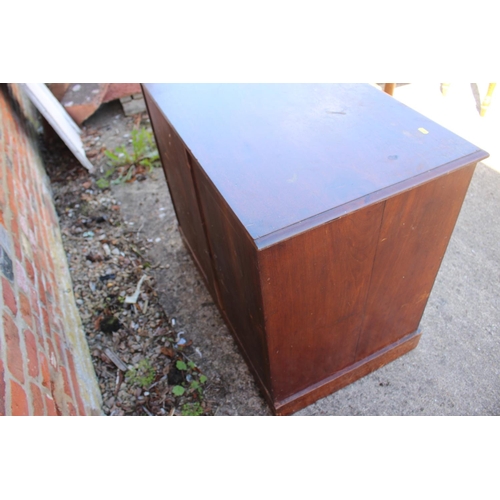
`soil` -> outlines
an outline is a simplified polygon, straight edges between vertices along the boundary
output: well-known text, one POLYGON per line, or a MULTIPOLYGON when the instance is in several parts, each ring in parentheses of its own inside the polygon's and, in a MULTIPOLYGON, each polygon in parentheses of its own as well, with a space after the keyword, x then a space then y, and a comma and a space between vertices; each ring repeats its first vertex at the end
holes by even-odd
POLYGON ((103 411, 108 415, 267 415, 271 414, 182 242, 162 169, 137 168, 126 182, 119 181, 127 172, 127 167, 110 170, 109 159, 103 152, 124 145, 130 150, 132 130, 151 127, 147 114, 125 117, 119 101, 104 105, 84 124, 82 137, 89 158, 98 171, 93 177, 81 167, 57 136, 52 135, 42 146, 60 221, 63 243, 67 254, 77 303, 103 397, 103 411), (111 181, 109 188, 104 185, 100 179, 111 181))

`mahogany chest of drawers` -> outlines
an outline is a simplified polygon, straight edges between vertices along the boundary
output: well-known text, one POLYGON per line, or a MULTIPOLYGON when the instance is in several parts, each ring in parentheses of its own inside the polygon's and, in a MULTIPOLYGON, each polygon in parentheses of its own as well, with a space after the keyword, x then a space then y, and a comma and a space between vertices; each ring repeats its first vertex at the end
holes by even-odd
POLYGON ((144 84, 143 90, 183 239, 274 413, 289 414, 324 397, 413 349, 420 339, 419 324, 477 162, 488 154, 368 84, 277 84, 255 85, 144 84))

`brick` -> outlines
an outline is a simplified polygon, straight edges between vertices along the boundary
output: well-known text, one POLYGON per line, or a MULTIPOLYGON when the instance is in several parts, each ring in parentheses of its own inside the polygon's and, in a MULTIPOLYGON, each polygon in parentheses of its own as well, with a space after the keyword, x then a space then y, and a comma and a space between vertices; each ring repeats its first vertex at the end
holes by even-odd
POLYGON ((16 211, 11 213, 10 222, 10 227, 13 238, 13 242, 19 239, 19 224, 17 218, 17 208, 16 206, 16 211))
POLYGON ((5 405, 6 395, 5 376, 3 364, 2 360, 0 358, 0 416, 5 416, 6 414, 5 405))
POLYGON ((35 283, 35 271, 31 262, 27 259, 25 259, 24 263, 27 275, 33 284, 35 283))
POLYGON ((80 389, 77 377, 73 356, 70 350, 66 349, 66 357, 68 361, 68 367, 72 383, 74 393, 80 415, 86 415, 84 404, 81 397, 80 393, 80 389))
POLYGON ((11 151, 13 151, 12 158, 15 160, 17 156, 16 152, 19 152, 18 141, 18 137, 20 132, 17 120, 13 120, 12 123, 13 132, 14 132, 11 137, 12 139, 12 147, 11 151))
POLYGON ((19 260, 16 260, 15 266, 16 274, 16 281, 19 288, 26 293, 29 293, 29 282, 27 278, 25 270, 19 260))
POLYGON ((46 335, 50 334, 51 328, 50 330, 50 325, 49 316, 46 308, 42 306, 41 309, 42 313, 43 323, 45 329, 45 333, 46 335))
POLYGON ((14 176, 12 172, 9 172, 6 177, 7 189, 7 193, 9 202, 9 206, 13 216, 17 219, 17 199, 14 181, 14 176))
MULTIPOLYGON (((0 183, 0 210, 2 211, 6 210, 6 204, 7 206, 6 199, 6 195, 2 185, 0 183)), ((0 172, 2 173, 2 177, 1 175, 0 179, 3 178, 4 173, 2 172, 1 171, 1 162, 0 165, 0 172)), ((1 157, 0 155, 0 159, 1 161, 1 157)))
POLYGON ((11 414, 14 416, 29 416, 29 409, 27 397, 24 388, 20 385, 15 382, 16 381, 11 380, 11 414))
POLYGON ((18 232, 16 228, 17 228, 17 221, 13 220, 12 220, 11 224, 11 228, 14 236, 13 245, 14 243, 15 255, 19 262, 20 261, 22 260, 22 255, 21 246, 19 240, 18 232))
POLYGON ((41 256, 39 252, 35 252, 33 255, 33 262, 35 269, 36 274, 39 276, 38 280, 39 286, 40 284, 41 278, 43 270, 43 266, 41 256))
POLYGON ((28 372, 30 376, 34 378, 38 377, 39 371, 38 359, 37 352, 38 351, 37 344, 35 337, 31 331, 25 329, 24 333, 28 365, 28 372))
POLYGON ((44 346, 44 338, 40 320, 39 317, 35 316, 34 319, 35 328, 34 329, 40 346, 44 346))
POLYGON ((51 330, 56 330, 55 325, 54 306, 54 302, 50 302, 48 305, 47 309, 49 320, 49 322, 51 326, 51 330))
POLYGON ((45 402, 47 410, 47 415, 50 416, 57 416, 58 414, 53 398, 47 395, 45 395, 45 402))
POLYGON ((6 278, 2 277, 2 285, 3 301, 5 305, 7 305, 15 317, 17 314, 17 304, 16 299, 14 293, 10 284, 6 278))
POLYGON ((48 350, 49 362, 55 370, 57 370, 59 365, 56 352, 53 345, 52 341, 48 338, 46 338, 46 342, 48 347, 48 350))
POLYGON ((37 183, 36 188, 36 207, 37 207, 35 212, 37 215, 37 219, 38 221, 40 211, 42 210, 42 197, 39 185, 37 183))
MULTIPOLYGON (((27 235, 29 230, 26 217, 25 218, 23 214, 18 214, 18 219, 19 225, 24 235, 27 235)), ((17 192, 21 192, 22 191, 22 187, 20 184, 17 188, 17 192)), ((21 205, 22 208, 24 208, 24 205, 21 205)))
POLYGON ((41 367, 42 379, 42 385, 48 389, 51 387, 50 372, 49 364, 47 358, 45 354, 41 352, 39 352, 39 366, 41 367))
POLYGON ((31 400, 33 407, 33 416, 41 416, 45 415, 44 404, 44 400, 41 392, 39 388, 36 384, 32 383, 30 384, 31 394, 31 400))
POLYGON ((20 239, 19 241, 21 246, 21 250, 24 258, 24 262, 28 261, 27 260, 31 261, 32 259, 32 246, 29 242, 23 231, 21 231, 20 234, 20 239))
POLYGON ((146 106, 142 94, 136 94, 132 96, 131 100, 126 101, 122 98, 120 101, 122 105, 124 112, 125 116, 131 116, 135 114, 141 113, 146 111, 146 106))
MULTIPOLYGON (((35 232, 35 226, 34 222, 33 215, 37 213, 36 202, 36 198, 34 193, 31 193, 30 198, 30 202, 31 202, 29 206, 30 209, 27 214, 27 217, 29 229, 30 232, 35 232)), ((30 187, 34 188, 33 183, 30 187)))
POLYGON ((45 292, 45 288, 43 284, 44 279, 39 279, 38 282, 38 295, 41 302, 46 308, 47 305, 47 301, 45 292))
MULTIPOLYGON (((42 212, 42 216, 39 217, 41 226, 39 228, 39 239, 43 248, 50 248, 49 243, 48 245, 47 229, 45 220, 43 217, 43 210, 42 212)), ((52 260, 47 258, 44 254, 43 261, 44 267, 44 271, 46 272, 48 268, 48 260, 52 260)))
MULTIPOLYGON (((27 209, 27 204, 29 199, 29 195, 25 186, 22 181, 19 181, 19 185, 16 186, 17 194, 20 198, 20 201, 18 203, 18 221, 20 229, 20 233, 24 234, 28 237, 28 231, 27 220, 25 216, 27 209)), ((35 180, 33 179, 28 182, 32 182, 35 180)))
POLYGON ((60 372, 62 373, 64 384, 64 391, 68 396, 72 398, 71 386, 70 386, 68 374, 66 369, 62 364, 60 367, 60 372))
POLYGON ((18 296, 19 298, 19 304, 21 312, 22 315, 25 322, 32 328, 33 326, 32 316, 32 312, 30 303, 29 299, 23 292, 19 292, 18 296))
POLYGON ((53 327, 56 332, 60 335, 63 341, 63 345, 65 346, 65 342, 66 342, 65 338, 63 325, 61 321, 59 316, 57 314, 57 310, 58 309, 54 308, 51 310, 55 311, 55 313, 52 317, 53 327))
MULTIPOLYGON (((56 388, 56 383, 52 379, 51 384, 51 396, 52 396, 56 411, 57 415, 61 416, 63 413, 61 406, 62 402, 61 397, 63 392, 59 392, 56 388)), ((60 376, 60 372, 59 374, 59 378, 60 376)))
POLYGON ((39 305, 39 297, 37 293, 36 289, 34 286, 30 288, 31 307, 32 311, 32 318, 34 318, 40 316, 39 305))
MULTIPOLYGON (((52 287, 50 281, 53 277, 53 273, 49 273, 49 277, 50 279, 46 281, 45 286, 45 291, 48 302, 53 303, 54 301, 54 295, 52 289, 52 287)), ((49 268, 50 266, 51 261, 49 258, 49 268)))
POLYGON ((24 383, 24 371, 23 369, 24 361, 20 345, 18 329, 13 320, 8 313, 4 313, 3 317, 4 333, 6 342, 7 362, 7 366, 11 374, 22 383, 24 383))
MULTIPOLYGON (((29 170, 25 167, 30 164, 28 162, 27 156, 23 155, 20 162, 19 163, 19 179, 24 179, 25 182, 23 184, 27 185, 29 181, 30 182, 34 182, 33 181, 30 174, 29 176, 29 170)), ((26 143, 26 137, 23 137, 21 142, 23 143, 23 146, 26 151, 28 147, 26 143)), ((26 201, 28 201, 30 197, 26 197, 26 201)), ((20 187, 25 187, 24 185, 20 187)))
MULTIPOLYGON (((12 133, 10 125, 9 127, 11 121, 10 118, 6 124, 5 122, 4 132, 5 132, 4 136, 7 149, 6 151, 10 154, 10 149, 12 142, 12 133)), ((10 113, 10 107, 6 107, 5 110, 5 115, 4 115, 6 118, 11 116, 10 113)), ((7 156, 6 160, 9 160, 8 156, 7 156)), ((12 168, 11 166, 8 168, 12 168)))

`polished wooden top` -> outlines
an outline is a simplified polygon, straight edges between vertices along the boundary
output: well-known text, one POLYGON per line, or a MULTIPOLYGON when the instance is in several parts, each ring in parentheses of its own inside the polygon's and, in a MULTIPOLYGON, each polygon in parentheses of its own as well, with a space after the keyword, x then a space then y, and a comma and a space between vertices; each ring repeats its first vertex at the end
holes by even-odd
POLYGON ((145 88, 177 132, 258 246, 264 246, 382 199, 465 165, 488 157, 484 151, 368 84, 146 84, 145 88))

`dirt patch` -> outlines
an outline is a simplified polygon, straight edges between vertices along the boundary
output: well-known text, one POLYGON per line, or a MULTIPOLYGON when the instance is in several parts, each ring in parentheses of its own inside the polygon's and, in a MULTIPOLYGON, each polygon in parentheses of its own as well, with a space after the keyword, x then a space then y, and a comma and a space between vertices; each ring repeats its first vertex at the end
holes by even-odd
MULTIPOLYGON (((126 182, 110 183, 109 188, 99 189, 99 181, 109 170, 109 160, 103 152, 124 145, 130 147, 133 130, 150 127, 147 114, 126 118, 117 102, 102 107, 85 125, 83 138, 89 158, 98 169, 95 178, 80 167, 62 143, 55 137, 45 149, 45 159, 51 179, 77 302, 103 397, 105 414, 117 415, 270 415, 268 409, 179 236, 175 216, 162 169, 142 170, 126 182)), ((107 179, 115 180, 126 172, 117 168, 107 179)))

